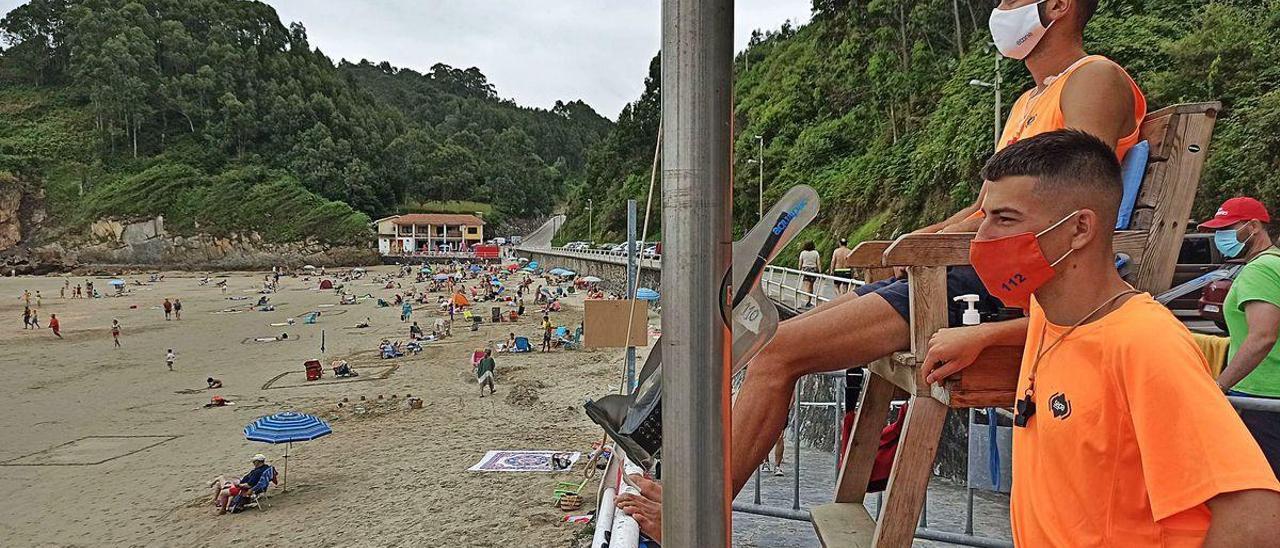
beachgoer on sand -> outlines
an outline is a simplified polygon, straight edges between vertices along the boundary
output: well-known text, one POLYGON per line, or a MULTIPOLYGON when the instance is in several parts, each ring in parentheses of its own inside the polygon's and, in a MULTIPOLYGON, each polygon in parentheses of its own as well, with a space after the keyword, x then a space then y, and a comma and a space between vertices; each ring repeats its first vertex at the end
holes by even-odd
POLYGON ((168 349, 166 355, 165 360, 169 371, 174 371, 174 364, 176 360, 176 355, 173 349, 168 349))
POLYGON ((121 347, 120 341, 120 337, 121 327, 117 318, 112 320, 111 332, 115 348, 121 347))
POLYGON ((548 315, 544 315, 542 321, 543 337, 541 349, 542 352, 550 351, 553 331, 553 325, 548 315))
POLYGON ((484 398, 484 388, 487 384, 491 395, 496 392, 493 379, 496 366, 496 362, 492 356, 492 349, 486 349, 483 357, 477 366, 476 374, 480 388, 480 397, 484 398))
POLYGON ((38 313, 38 309, 31 309, 30 322, 32 329, 36 329, 40 328, 39 321, 38 313))
POLYGON ((52 330, 53 334, 59 338, 63 338, 60 332, 60 323, 56 315, 57 314, 51 314, 48 326, 52 330))
POLYGON ((212 389, 223 388, 223 382, 219 379, 211 377, 206 378, 207 388, 212 389))
POLYGON ((174 316, 176 320, 181 320, 181 316, 182 306, 180 299, 175 298, 173 305, 174 316))
POLYGON ((165 298, 163 304, 163 310, 166 322, 167 321, 171 320, 173 305, 171 301, 167 298, 165 298))
POLYGON ((23 326, 24 330, 31 328, 31 308, 28 306, 24 306, 23 319, 23 326))
POLYGON ((39 290, 38 289, 35 293, 36 307, 38 308, 42 307, 42 296, 39 290))

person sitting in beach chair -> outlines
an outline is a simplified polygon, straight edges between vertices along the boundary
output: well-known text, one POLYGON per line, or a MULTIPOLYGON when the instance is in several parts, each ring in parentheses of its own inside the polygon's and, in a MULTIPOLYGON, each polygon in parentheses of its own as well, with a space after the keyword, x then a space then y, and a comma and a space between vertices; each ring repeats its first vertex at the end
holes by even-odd
POLYGON ((238 492, 231 500, 228 510, 233 514, 243 510, 247 502, 252 499, 256 502, 259 495, 265 493, 271 483, 277 482, 275 468, 266 464, 266 456, 262 454, 256 454, 251 459, 254 468, 245 475, 237 485, 238 492))
POLYGON ((498 352, 513 352, 515 347, 515 341, 516 337, 513 333, 509 333, 509 336, 505 343, 499 343, 498 348, 498 352))

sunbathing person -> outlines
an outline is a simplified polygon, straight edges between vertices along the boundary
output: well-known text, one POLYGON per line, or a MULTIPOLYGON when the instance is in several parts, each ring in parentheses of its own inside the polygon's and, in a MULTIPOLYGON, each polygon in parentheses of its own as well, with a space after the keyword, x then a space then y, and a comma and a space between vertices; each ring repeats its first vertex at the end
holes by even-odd
POLYGON ((370 317, 366 317, 364 321, 359 323, 354 326, 356 328, 366 328, 370 327, 371 323, 370 317))

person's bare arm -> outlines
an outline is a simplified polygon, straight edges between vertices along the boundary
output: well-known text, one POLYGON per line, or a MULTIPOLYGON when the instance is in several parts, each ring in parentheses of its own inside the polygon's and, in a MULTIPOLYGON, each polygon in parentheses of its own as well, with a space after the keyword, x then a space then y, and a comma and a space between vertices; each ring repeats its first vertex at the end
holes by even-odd
POLYGON ((1269 546, 1275 543, 1275 525, 1280 522, 1280 492, 1258 489, 1252 489, 1219 494, 1206 502, 1212 515, 1209 528, 1203 546, 1209 548, 1255 546, 1269 546))
POLYGON ((1084 65, 1075 71, 1065 85, 1061 98, 1061 107, 1066 127, 1086 131, 1115 148, 1119 140, 1133 132, 1137 123, 1134 117, 1135 99, 1127 77, 1119 66, 1108 62, 1095 62, 1084 65))
POLYGON ((975 326, 941 329, 931 337, 928 351, 923 363, 923 373, 928 384, 934 384, 971 365, 983 350, 992 346, 1022 346, 1025 342, 1029 321, 1026 317, 1012 320, 986 323, 975 326))
POLYGON ((1274 348, 1280 331, 1280 307, 1265 301, 1249 301, 1243 304, 1249 333, 1230 362, 1218 378, 1218 384, 1225 388, 1230 388, 1250 374, 1274 348))

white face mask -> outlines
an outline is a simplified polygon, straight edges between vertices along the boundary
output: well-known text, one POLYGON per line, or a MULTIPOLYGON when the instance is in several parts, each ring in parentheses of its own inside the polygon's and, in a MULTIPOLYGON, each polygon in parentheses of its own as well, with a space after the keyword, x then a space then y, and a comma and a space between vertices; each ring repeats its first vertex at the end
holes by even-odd
POLYGON ((1031 53, 1053 22, 1047 27, 1041 23, 1038 7, 1044 0, 1038 2, 1009 10, 993 9, 989 19, 989 27, 995 44, 1000 53, 1009 58, 1021 60, 1031 53))

